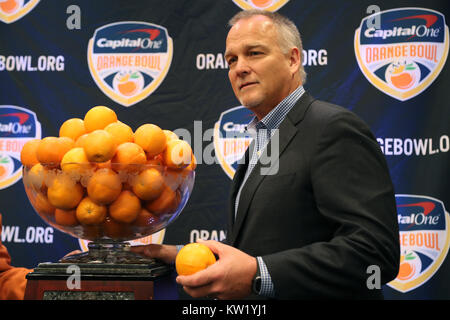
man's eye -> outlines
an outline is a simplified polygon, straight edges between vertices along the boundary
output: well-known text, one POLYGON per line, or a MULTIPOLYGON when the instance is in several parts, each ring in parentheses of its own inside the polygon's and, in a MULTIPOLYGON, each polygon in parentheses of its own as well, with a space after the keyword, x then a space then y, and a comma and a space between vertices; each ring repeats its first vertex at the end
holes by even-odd
POLYGON ((257 51, 252 51, 248 54, 251 56, 254 56, 262 54, 261 52, 257 51))
POLYGON ((227 65, 230 65, 236 61, 236 58, 232 58, 228 59, 227 63, 229 64, 227 65))

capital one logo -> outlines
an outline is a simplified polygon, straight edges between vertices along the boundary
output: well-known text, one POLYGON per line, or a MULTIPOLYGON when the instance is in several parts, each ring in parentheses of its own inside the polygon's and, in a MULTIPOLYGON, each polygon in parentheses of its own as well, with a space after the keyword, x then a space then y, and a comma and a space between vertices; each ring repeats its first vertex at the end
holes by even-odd
POLYGON ((354 44, 355 54, 359 67, 369 82, 382 92, 396 99, 403 101, 410 99, 418 95, 431 85, 444 67, 449 52, 449 32, 448 27, 445 23, 445 16, 438 11, 422 8, 397 8, 376 13, 361 20, 360 27, 355 31, 354 44), (381 23, 376 28, 372 23, 375 19, 381 23))
POLYGON ((135 104, 146 98, 156 90, 163 81, 168 72, 173 57, 173 43, 166 28, 152 23, 131 21, 112 23, 98 28, 89 42, 88 49, 88 62, 90 72, 95 82, 104 94, 116 102, 127 107, 135 104))
POLYGON ((21 107, 9 105, 0 105, 0 190, 8 187, 16 183, 22 176, 22 166, 20 154, 25 143, 33 139, 41 139, 41 125, 37 118, 36 114, 31 110, 21 107))
POLYGON ((400 231, 401 255, 399 272, 396 279, 388 283, 389 286, 401 292, 408 292, 426 283, 435 273, 439 269, 446 257, 448 252, 450 239, 449 214, 446 210, 442 201, 428 196, 420 195, 410 195, 402 194, 396 196, 399 229, 400 231))

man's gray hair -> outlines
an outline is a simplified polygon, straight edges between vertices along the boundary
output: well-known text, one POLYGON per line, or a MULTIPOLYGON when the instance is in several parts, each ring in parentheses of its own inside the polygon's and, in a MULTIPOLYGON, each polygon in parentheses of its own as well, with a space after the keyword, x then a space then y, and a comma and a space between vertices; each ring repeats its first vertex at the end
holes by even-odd
POLYGON ((287 54, 292 47, 296 47, 299 49, 301 57, 301 62, 299 72, 303 85, 306 81, 306 73, 303 66, 304 57, 301 36, 295 24, 291 20, 284 16, 279 13, 256 9, 248 10, 241 11, 231 18, 228 23, 230 27, 234 26, 238 21, 243 19, 247 19, 253 16, 262 15, 267 17, 272 20, 275 26, 279 36, 279 44, 280 48, 284 54, 287 54))

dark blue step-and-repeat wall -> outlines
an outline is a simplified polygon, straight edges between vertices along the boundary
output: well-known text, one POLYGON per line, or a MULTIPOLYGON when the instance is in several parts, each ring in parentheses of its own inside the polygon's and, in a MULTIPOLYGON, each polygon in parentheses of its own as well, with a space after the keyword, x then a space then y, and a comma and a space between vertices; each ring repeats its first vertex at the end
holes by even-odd
POLYGON ((195 185, 187 206, 178 218, 163 231, 132 243, 155 243, 184 244, 200 238, 222 240, 225 236, 228 192, 237 162, 250 142, 243 130, 251 115, 235 98, 228 80, 228 68, 224 56, 228 19, 236 13, 253 7, 280 12, 294 21, 302 34, 304 46, 304 64, 308 77, 304 88, 315 97, 341 105, 356 113, 370 125, 388 162, 396 193, 402 255, 398 277, 383 288, 387 299, 450 299, 450 259, 447 255, 450 241, 449 208, 450 204, 450 73, 446 62, 449 49, 449 32, 446 19, 450 12, 449 1, 380 1, 374 6, 373 1, 233 0, 132 0, 126 1, 0 0, 0 213, 3 217, 2 241, 10 250, 13 265, 31 268, 44 261, 56 261, 71 250, 86 250, 86 242, 72 237, 45 224, 34 211, 26 196, 21 177, 20 151, 25 142, 36 137, 55 136, 64 120, 75 117, 81 118, 93 106, 104 105, 113 109, 121 120, 135 129, 145 123, 153 123, 165 129, 173 130, 191 141, 198 163, 195 185))

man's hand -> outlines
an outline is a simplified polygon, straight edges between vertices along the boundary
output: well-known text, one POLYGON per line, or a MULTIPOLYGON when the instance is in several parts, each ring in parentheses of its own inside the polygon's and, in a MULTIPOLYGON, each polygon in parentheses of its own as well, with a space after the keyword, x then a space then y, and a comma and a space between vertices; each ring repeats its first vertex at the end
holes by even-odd
POLYGON ((152 244, 147 245, 137 246, 132 246, 130 249, 131 252, 137 253, 151 258, 155 258, 161 260, 167 264, 174 263, 177 253, 177 249, 175 245, 168 245, 152 244))
POLYGON ((257 259, 235 248, 213 240, 206 241, 198 240, 198 242, 208 246, 218 257, 217 262, 207 268, 189 276, 178 276, 176 279, 177 283, 183 286, 184 290, 190 295, 195 298, 207 296, 222 299, 238 299, 247 297, 251 292, 252 280, 256 273, 257 269, 257 259))

